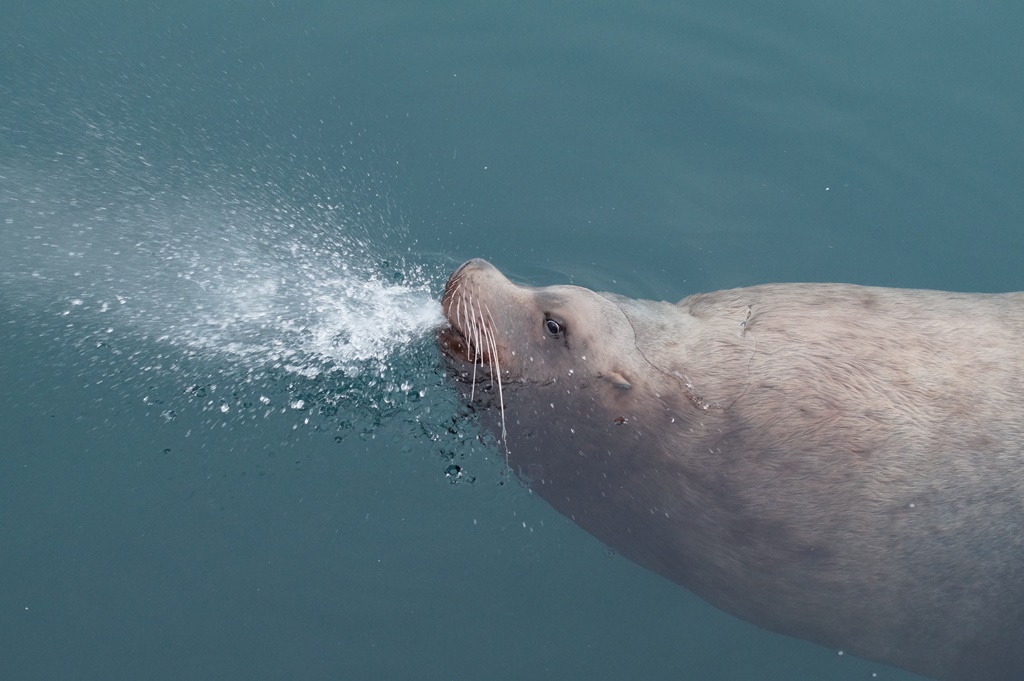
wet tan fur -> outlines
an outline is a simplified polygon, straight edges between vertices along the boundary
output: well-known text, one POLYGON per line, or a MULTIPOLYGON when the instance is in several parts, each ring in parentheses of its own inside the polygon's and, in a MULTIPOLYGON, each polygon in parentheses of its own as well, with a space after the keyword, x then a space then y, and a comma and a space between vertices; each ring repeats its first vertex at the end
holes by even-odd
MULTIPOLYGON (((486 316, 494 348, 481 356, 485 364, 501 363, 509 464, 557 509, 628 557, 682 584, 723 609, 768 628, 949 681, 1024 679, 1024 302, 1022 293, 992 295, 889 289, 837 284, 775 284, 690 296, 676 305, 629 299, 570 286, 535 288, 514 285, 487 263, 473 260, 451 277, 444 310, 459 329, 452 310, 471 300, 486 316), (544 319, 557 318, 567 331, 561 339, 546 336, 544 319)), ((441 344, 458 356, 449 339, 441 344)))

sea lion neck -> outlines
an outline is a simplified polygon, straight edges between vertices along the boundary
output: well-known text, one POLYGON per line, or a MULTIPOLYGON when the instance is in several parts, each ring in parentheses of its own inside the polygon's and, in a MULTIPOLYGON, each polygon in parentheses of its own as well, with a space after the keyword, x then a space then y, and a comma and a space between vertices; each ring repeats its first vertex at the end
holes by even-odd
POLYGON ((735 400, 740 394, 732 371, 722 372, 714 361, 707 361, 716 353, 745 353, 752 357, 756 349, 756 340, 746 334, 746 324, 750 316, 749 306, 729 303, 714 316, 695 315, 686 301, 676 304, 660 301, 633 299, 615 294, 601 293, 611 302, 615 304, 633 331, 635 353, 642 363, 658 374, 657 380, 649 380, 652 392, 661 396, 678 393, 684 395, 690 403, 701 411, 724 408, 735 400))

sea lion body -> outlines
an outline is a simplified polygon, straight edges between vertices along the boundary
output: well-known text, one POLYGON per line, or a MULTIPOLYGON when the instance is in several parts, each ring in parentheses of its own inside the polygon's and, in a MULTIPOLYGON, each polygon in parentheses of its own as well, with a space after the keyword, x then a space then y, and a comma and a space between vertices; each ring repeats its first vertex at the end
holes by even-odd
POLYGON ((505 446, 510 467, 553 507, 629 558, 681 584, 722 609, 767 628, 947 681, 1018 681, 1024 677, 1024 293, 970 294, 832 284, 772 284, 690 296, 677 304, 637 300, 570 286, 535 288, 513 284, 488 263, 474 259, 452 274, 442 304, 450 325, 438 342, 466 376, 477 375, 474 400, 499 403, 482 412, 505 446))

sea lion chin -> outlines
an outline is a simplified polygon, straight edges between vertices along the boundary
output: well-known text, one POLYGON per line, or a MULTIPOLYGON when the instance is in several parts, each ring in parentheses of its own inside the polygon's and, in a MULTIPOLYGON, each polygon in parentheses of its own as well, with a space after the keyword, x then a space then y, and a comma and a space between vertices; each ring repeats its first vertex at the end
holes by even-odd
POLYGON ((758 625, 945 681, 1018 681, 1024 677, 1024 309, 1024 293, 971 294, 830 284, 771 284, 689 296, 676 304, 632 299, 573 286, 532 287, 514 284, 487 262, 473 259, 451 274, 441 303, 450 326, 439 333, 439 345, 469 389, 466 397, 484 405, 482 420, 500 439, 511 468, 551 505, 623 555, 693 591, 715 605, 758 625))

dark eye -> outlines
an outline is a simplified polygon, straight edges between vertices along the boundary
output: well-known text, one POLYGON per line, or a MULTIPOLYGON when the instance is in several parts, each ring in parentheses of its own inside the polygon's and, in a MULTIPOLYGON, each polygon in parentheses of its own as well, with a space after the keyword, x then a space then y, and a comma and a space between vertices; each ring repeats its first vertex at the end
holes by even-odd
POLYGON ((553 319, 548 318, 545 322, 545 327, 548 333, 553 336, 556 336, 562 333, 563 327, 560 323, 553 319))

